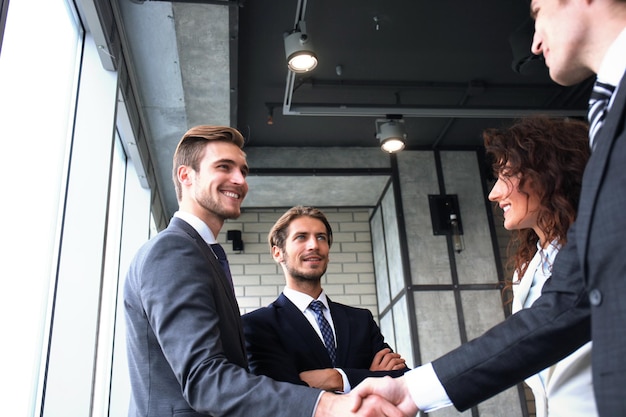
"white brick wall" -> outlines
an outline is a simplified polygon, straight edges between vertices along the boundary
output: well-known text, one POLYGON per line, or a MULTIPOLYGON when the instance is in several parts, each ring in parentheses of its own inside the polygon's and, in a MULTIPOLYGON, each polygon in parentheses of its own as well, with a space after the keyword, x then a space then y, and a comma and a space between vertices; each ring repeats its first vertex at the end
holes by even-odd
MULTIPOLYGON (((282 270, 271 258, 267 241, 267 235, 275 222, 288 208, 283 209, 244 209, 239 219, 227 221, 218 237, 218 241, 223 244, 228 256, 240 310, 242 314, 271 303, 281 292, 285 283, 282 270), (241 230, 245 250, 241 253, 232 252, 232 244, 226 242, 226 234, 227 230, 241 230)), ((371 210, 367 208, 320 208, 330 221, 333 231, 333 244, 330 250, 330 260, 327 272, 322 279, 323 288, 333 301, 369 309, 377 321, 378 313, 369 220, 371 210)))

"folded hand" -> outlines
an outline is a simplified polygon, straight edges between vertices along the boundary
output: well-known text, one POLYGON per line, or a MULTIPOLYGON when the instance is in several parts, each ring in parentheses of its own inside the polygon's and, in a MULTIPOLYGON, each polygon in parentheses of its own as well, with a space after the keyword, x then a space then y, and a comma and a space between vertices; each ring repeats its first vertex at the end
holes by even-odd
POLYGON ((405 358, 404 360, 400 354, 393 352, 388 348, 382 348, 374 357, 369 369, 371 371, 381 371, 400 370, 406 368, 405 358))

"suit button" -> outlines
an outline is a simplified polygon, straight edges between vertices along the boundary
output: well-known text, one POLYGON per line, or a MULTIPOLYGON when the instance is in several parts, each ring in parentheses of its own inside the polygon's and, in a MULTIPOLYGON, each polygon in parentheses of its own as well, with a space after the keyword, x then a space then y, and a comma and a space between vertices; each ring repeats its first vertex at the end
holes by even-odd
POLYGON ((602 301, 602 295, 601 291, 597 289, 594 289, 590 291, 589 296, 589 300, 591 304, 591 305, 596 306, 600 305, 602 301))

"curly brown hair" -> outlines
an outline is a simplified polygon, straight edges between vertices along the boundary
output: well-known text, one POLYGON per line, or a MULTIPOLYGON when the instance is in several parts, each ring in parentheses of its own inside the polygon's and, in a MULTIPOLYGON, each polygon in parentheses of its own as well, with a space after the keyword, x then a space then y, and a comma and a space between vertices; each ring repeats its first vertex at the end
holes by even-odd
MULTIPOLYGON (((518 188, 520 192, 527 195, 530 191, 538 196, 540 203, 537 219, 539 228, 543 231, 547 242, 557 241, 563 246, 566 242, 568 229, 575 219, 580 195, 583 173, 590 154, 587 123, 571 119, 555 119, 542 116, 534 116, 518 120, 507 129, 488 129, 483 132, 486 153, 493 160, 492 167, 496 177, 504 172, 508 175, 518 175, 520 179, 518 188)), ((530 261, 537 251, 538 236, 532 228, 514 230, 509 246, 509 261, 521 279, 530 261)))

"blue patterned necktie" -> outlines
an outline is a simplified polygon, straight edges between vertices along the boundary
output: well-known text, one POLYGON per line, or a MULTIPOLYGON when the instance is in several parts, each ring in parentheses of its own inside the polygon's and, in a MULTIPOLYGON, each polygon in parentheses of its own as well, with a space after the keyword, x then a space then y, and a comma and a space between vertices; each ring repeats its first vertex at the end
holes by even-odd
POLYGON ((233 281, 225 251, 224 251, 223 247, 219 244, 211 244, 211 249, 218 259, 227 277, 230 284, 234 292, 234 286, 233 281))
POLYGON ((599 130, 603 123, 611 96, 615 90, 615 86, 597 81, 594 84, 592 92, 589 101, 588 120, 590 124, 589 132, 590 146, 593 151, 595 147, 595 138, 599 130))
POLYGON ((332 363, 334 368, 336 361, 336 350, 333 332, 328 322, 324 316, 323 311, 325 307, 321 301, 315 300, 310 303, 309 307, 315 313, 319 327, 321 331, 324 341, 327 350, 332 363))

